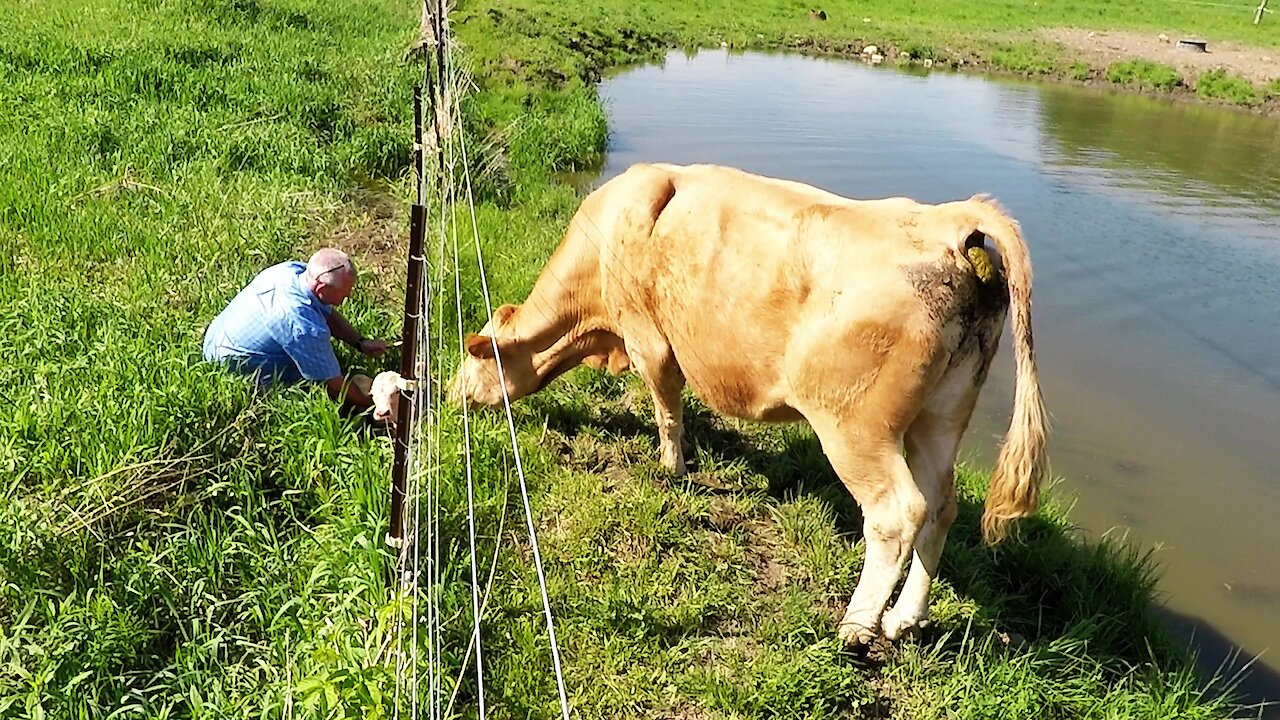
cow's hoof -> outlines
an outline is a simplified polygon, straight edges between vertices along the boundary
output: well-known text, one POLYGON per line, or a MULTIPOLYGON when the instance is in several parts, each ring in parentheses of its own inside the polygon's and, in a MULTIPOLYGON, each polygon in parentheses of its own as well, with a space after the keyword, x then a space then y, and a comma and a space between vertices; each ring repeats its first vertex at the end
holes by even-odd
POLYGON ((929 622, 927 618, 921 618, 906 616, 900 616, 891 609, 884 616, 882 622, 882 632, 886 639, 893 641, 909 636, 917 636, 922 629, 928 626, 929 622))
POLYGON ((876 629, 846 618, 839 623, 838 630, 838 637, 851 649, 857 651, 865 651, 877 637, 876 629))
POLYGON ((663 457, 661 463, 663 467, 675 477, 683 477, 687 472, 687 467, 683 458, 673 458, 663 457))

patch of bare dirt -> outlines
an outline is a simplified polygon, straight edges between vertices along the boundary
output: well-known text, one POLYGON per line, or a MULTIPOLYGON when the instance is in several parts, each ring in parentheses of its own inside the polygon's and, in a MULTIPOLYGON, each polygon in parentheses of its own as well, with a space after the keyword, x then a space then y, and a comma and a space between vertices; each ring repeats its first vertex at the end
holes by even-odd
POLYGON ((641 536, 626 530, 621 530, 619 538, 613 542, 611 550, 614 557, 625 564, 638 564, 647 560, 653 555, 653 542, 651 538, 641 536))
POLYGON ((547 431, 541 443, 558 454, 568 467, 604 476, 605 482, 605 491, 612 491, 624 484, 632 481, 629 468, 640 462, 645 452, 640 439, 619 439, 607 441, 585 434, 570 436, 554 431, 547 431))
POLYGON ((408 236, 407 207, 389 193, 375 187, 367 187, 354 191, 346 201, 314 236, 307 250, 308 254, 322 247, 334 247, 347 253, 353 258, 362 277, 362 286, 359 292, 366 293, 380 301, 402 296, 407 262, 408 236))
POLYGON ((683 705, 674 709, 662 712, 656 716, 662 720, 713 720, 719 716, 706 709, 693 705, 683 705))
POLYGON ((1105 66, 1118 61, 1140 59, 1163 64, 1174 68, 1191 84, 1199 74, 1218 68, 1260 84, 1265 84, 1280 77, 1280 48, 1261 48, 1207 39, 1207 53, 1178 47, 1177 41, 1190 36, 1172 30, 1161 33, 1156 32, 1146 33, 1127 31, 1101 31, 1073 28, 1056 28, 1043 31, 1045 38, 1059 43, 1080 54, 1080 58, 1096 65, 1105 66))
POLYGON ((781 549, 783 542, 781 534, 772 519, 754 519, 744 525, 750 540, 748 547, 748 553, 757 584, 763 594, 779 590, 787 584, 788 574, 786 566, 780 559, 781 549))
POLYGON ((745 546, 747 565, 754 576, 757 595, 767 595, 786 586, 790 577, 786 563, 782 556, 785 542, 775 521, 766 514, 751 516, 745 515, 726 497, 713 500, 708 510, 707 523, 714 532, 727 533, 739 528, 747 535, 745 546))
POLYGON ((730 499, 718 498, 711 502, 708 512, 708 521, 713 528, 721 532, 726 532, 741 525, 743 521, 743 517, 730 499))

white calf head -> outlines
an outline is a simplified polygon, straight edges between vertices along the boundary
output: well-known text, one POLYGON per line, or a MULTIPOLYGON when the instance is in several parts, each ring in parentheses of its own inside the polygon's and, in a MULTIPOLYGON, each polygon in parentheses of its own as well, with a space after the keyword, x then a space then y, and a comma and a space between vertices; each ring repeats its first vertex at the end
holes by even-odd
POLYGON ((369 394, 374 403, 373 412, 374 421, 395 423, 398 417, 398 406, 400 398, 400 389, 398 384, 401 380, 400 374, 393 371, 385 371, 380 373, 374 378, 369 394))

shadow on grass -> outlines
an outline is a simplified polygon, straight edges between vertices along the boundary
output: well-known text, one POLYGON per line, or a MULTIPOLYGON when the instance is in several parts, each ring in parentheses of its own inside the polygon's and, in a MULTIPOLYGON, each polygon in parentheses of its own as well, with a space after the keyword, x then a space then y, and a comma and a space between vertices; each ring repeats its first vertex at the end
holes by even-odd
MULTIPOLYGON (((1154 664, 1167 671, 1187 664, 1188 628, 1194 628, 1193 661, 1203 682, 1215 692, 1225 692, 1240 702, 1253 704, 1280 697, 1280 675, 1260 665, 1242 671, 1238 648, 1209 625, 1156 606, 1152 601, 1157 579, 1156 567, 1146 552, 1113 542, 1099 544, 1083 541, 1064 516, 1052 509, 1018 522, 1016 538, 992 548, 982 543, 980 529, 986 477, 962 468, 957 474, 959 513, 944 551, 939 578, 978 608, 973 619, 974 629, 997 636, 999 643, 1036 650, 1058 640, 1078 641, 1092 659, 1112 668, 1138 668, 1154 664)), ((701 406, 685 407, 686 440, 714 465, 738 463, 768 480, 767 495, 781 501, 808 496, 830 508, 838 533, 861 537, 861 511, 831 468, 816 437, 808 433, 794 432, 754 435, 738 431, 701 406)), ((547 427, 571 438, 581 433, 657 443, 648 407, 619 408, 616 401, 587 407, 552 401, 539 404, 538 412, 546 417, 547 427)), ((950 628, 944 623, 925 633, 924 642, 953 645, 961 652, 955 620, 950 628)), ((691 464, 690 489, 712 493, 754 493, 761 489, 703 485, 696 464, 691 464)), ((1274 707, 1262 717, 1280 716, 1274 707)))

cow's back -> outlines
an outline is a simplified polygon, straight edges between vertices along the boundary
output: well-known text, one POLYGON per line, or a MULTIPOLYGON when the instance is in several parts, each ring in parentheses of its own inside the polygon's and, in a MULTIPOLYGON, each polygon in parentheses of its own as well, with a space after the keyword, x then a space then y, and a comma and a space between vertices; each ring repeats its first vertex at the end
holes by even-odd
POLYGON ((708 405, 723 413, 746 418, 794 419, 787 367, 797 364, 796 353, 836 352, 852 338, 875 337, 882 327, 909 328, 927 321, 916 286, 901 268, 938 262, 949 249, 927 228, 929 208, 906 199, 854 201, 799 183, 770 179, 714 166, 639 165, 608 183, 583 209, 590 216, 614 218, 612 227, 598 235, 607 251, 600 257, 602 296, 625 340, 628 325, 650 324, 669 341, 688 382, 708 405))

